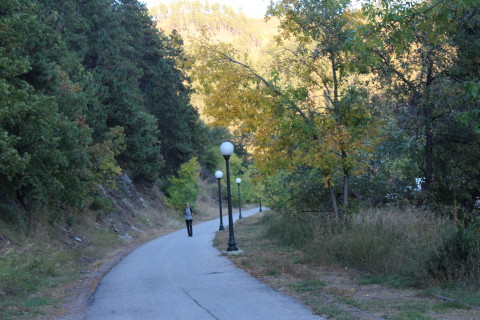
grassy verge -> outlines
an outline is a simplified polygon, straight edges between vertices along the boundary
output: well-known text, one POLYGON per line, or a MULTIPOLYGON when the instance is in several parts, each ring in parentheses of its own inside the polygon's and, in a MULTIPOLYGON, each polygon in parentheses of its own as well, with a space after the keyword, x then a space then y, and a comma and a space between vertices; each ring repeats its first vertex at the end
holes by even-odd
MULTIPOLYGON (((153 210, 144 210, 136 213, 134 220, 129 221, 134 227, 127 232, 118 230, 115 225, 122 222, 109 218, 97 218, 93 215, 86 214, 77 218, 77 223, 68 229, 61 224, 51 223, 45 220, 39 219, 31 221, 30 225, 22 227, 9 225, 0 222, 0 319, 30 319, 41 317, 48 319, 53 319, 53 315, 65 312, 61 309, 65 299, 66 289, 78 280, 87 276, 101 265, 105 263, 121 252, 135 247, 148 240, 181 227, 180 221, 170 212, 161 213, 153 210)), ((81 289, 76 287, 77 293, 81 289)))
MULTIPOLYGON (((357 271, 348 264, 337 262, 347 260, 337 260, 318 253, 320 252, 338 255, 338 251, 326 250, 329 246, 320 242, 316 229, 312 235, 304 234, 303 240, 292 245, 291 239, 296 238, 292 234, 303 231, 288 223, 282 227, 277 214, 270 212, 240 220, 235 226, 236 244, 246 253, 241 256, 230 256, 232 261, 255 277, 264 281, 278 290, 293 296, 306 304, 317 314, 333 319, 449 319, 463 320, 480 319, 480 311, 470 307, 480 305, 478 290, 465 291, 457 285, 450 289, 437 287, 430 285, 428 290, 410 287, 411 282, 401 278, 389 277, 384 274, 374 276, 370 273, 357 271), (437 296, 448 296, 456 301, 444 301, 437 296), (279 237, 278 233, 287 228, 286 238, 279 237)), ((228 242, 228 231, 217 233, 214 243, 220 250, 224 250, 228 242)), ((424 222, 418 221, 418 228, 425 228, 424 222)), ((394 268, 389 263, 383 268, 394 268)), ((353 256, 350 252, 347 256, 354 260, 353 256)), ((404 263, 404 257, 398 263, 404 263)), ((365 259, 364 255, 359 255, 365 259)))
POLYGON ((269 235, 278 239, 287 245, 302 248, 307 252, 308 258, 317 263, 339 263, 346 266, 369 272, 375 280, 382 278, 387 283, 397 286, 443 286, 452 283, 456 286, 480 287, 480 232, 472 227, 460 227, 454 224, 447 218, 439 216, 427 211, 409 209, 405 210, 391 209, 387 210, 365 210, 346 217, 340 223, 325 216, 301 217, 289 214, 279 215, 267 221, 269 235))
MULTIPOLYGON (((159 209, 145 209, 133 211, 112 210, 111 201, 98 197, 90 206, 94 211, 76 215, 71 215, 64 219, 54 219, 58 214, 46 211, 32 212, 29 219, 7 210, 11 217, 8 224, 0 221, 0 320, 27 319, 49 320, 64 316, 68 319, 83 319, 83 312, 90 295, 103 275, 133 249, 147 241, 185 227, 182 214, 166 207, 163 200, 155 202, 159 209)), ((195 224, 217 217, 218 213, 216 186, 200 180, 200 191, 195 208, 195 224)), ((163 199, 162 195, 150 190, 157 199, 163 199)), ((60 216, 64 216, 66 212, 61 212, 60 216)), ((133 206, 133 202, 126 205, 133 206)))

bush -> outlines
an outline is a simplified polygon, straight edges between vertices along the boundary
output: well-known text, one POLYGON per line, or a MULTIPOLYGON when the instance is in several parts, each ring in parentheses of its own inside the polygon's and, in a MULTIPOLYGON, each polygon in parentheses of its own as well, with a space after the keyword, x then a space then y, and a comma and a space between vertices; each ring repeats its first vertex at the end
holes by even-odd
POLYGON ((206 150, 206 151, 203 158, 203 164, 209 172, 215 172, 219 168, 224 165, 224 160, 219 150, 218 146, 213 146, 206 150))
POLYGON ((466 228, 458 228, 447 237, 437 253, 431 259, 428 264, 429 275, 434 279, 443 283, 448 282, 462 282, 472 284, 480 288, 480 239, 478 229, 477 231, 473 225, 466 228))
POLYGON ((15 210, 11 208, 7 205, 2 203, 0 203, 0 220, 5 222, 18 228, 22 229, 26 226, 26 222, 25 218, 24 213, 18 210, 15 210))
POLYGON ((168 203, 174 208, 178 210, 182 209, 186 202, 193 204, 196 200, 198 195, 199 189, 198 185, 197 180, 199 173, 199 165, 196 158, 194 158, 189 161, 181 165, 181 166, 178 172, 178 178, 173 176, 168 179, 169 186, 167 187, 168 203))
POLYGON ((90 204, 89 209, 95 212, 100 213, 108 213, 113 212, 113 205, 112 200, 101 196, 93 196, 90 204))
POLYGON ((310 168, 300 168, 292 172, 280 171, 264 180, 265 188, 262 195, 266 205, 275 210, 306 211, 325 211, 325 207, 329 202, 329 195, 324 186, 324 176, 318 170, 314 170, 310 168))

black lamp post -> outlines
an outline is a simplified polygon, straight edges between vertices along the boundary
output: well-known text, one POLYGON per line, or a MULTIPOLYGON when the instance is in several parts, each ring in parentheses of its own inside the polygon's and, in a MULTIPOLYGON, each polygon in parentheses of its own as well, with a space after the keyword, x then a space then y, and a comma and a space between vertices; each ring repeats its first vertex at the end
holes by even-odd
POLYGON ((262 208, 261 199, 260 200, 260 207, 259 212, 262 212, 262 208))
POLYGON ((236 182, 238 186, 238 199, 239 215, 239 219, 242 219, 241 204, 241 199, 240 186, 241 180, 240 178, 236 178, 236 182))
POLYGON ((233 144, 229 142, 223 142, 220 147, 220 150, 226 162, 226 167, 227 189, 228 206, 229 224, 229 241, 227 251, 238 251, 235 241, 234 236, 233 221, 232 206, 231 195, 230 180, 229 165, 229 161, 230 157, 234 150, 233 144))
POLYGON ((218 183, 219 203, 220 221, 219 231, 220 231, 224 230, 223 219, 222 210, 222 206, 221 189, 221 185, 220 181, 223 176, 223 172, 221 171, 217 171, 215 172, 215 176, 217 179, 218 183))

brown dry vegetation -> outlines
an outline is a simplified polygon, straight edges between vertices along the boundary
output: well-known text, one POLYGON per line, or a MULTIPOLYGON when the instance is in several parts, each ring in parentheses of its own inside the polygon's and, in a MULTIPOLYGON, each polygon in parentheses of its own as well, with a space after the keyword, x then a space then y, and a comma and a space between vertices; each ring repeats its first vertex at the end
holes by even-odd
POLYGON ((150 209, 137 211, 132 230, 127 234, 114 231, 116 220, 100 223, 87 217, 79 227, 68 230, 42 222, 38 222, 38 232, 14 238, 14 242, 1 247, 2 258, 9 267, 2 266, 2 271, 8 274, 12 283, 9 287, 13 291, 3 292, 0 304, 0 319, 83 319, 88 300, 102 276, 130 252, 146 241, 171 232, 183 226, 175 217, 172 211, 160 212, 150 209))
MULTIPOLYGON (((405 288, 400 289, 378 283, 383 281, 363 273, 330 263, 325 265, 303 251, 282 245, 276 240, 266 237, 266 213, 239 221, 235 226, 238 246, 245 251, 245 255, 230 257, 237 265, 278 290, 291 295, 311 307, 315 313, 334 319, 424 319, 467 320, 480 319, 480 311, 458 302, 446 301, 435 298, 434 294, 442 294, 470 304, 476 304, 475 299, 468 300, 468 293, 441 291, 436 289, 424 290, 405 288)), ((51 240, 52 235, 45 223, 38 223, 35 235, 27 240, 8 236, 3 238, 20 239, 22 243, 2 241, 2 257, 24 245, 22 250, 38 257, 53 252, 60 252, 66 265, 61 267, 62 272, 48 277, 48 282, 25 299, 7 301, 7 296, 2 294, 3 303, 2 319, 45 319, 70 320, 83 319, 88 300, 102 276, 130 252, 144 242, 183 227, 183 222, 178 213, 166 208, 136 210, 134 218, 129 221, 139 229, 128 232, 131 237, 125 237, 125 232, 112 232, 113 227, 120 229, 120 221, 105 219, 102 225, 87 215, 79 225, 85 226, 71 231, 85 241, 81 244, 61 232, 54 235, 56 241, 51 240)), ((197 209, 196 223, 215 218, 219 215, 215 198, 215 186, 202 184, 197 209)), ((226 249, 228 231, 217 233, 215 244, 221 250, 226 249)), ((51 266, 45 265, 47 270, 56 270, 58 263, 51 266)), ((315 246, 324 246, 316 240, 310 243, 315 246)), ((38 263, 46 262, 40 259, 38 263)))
MULTIPOLYGON (((137 190, 138 186, 125 186, 121 189, 130 196, 115 195, 115 212, 104 214, 95 213, 79 215, 74 225, 68 228, 58 223, 52 224, 40 216, 30 222, 29 232, 17 231, 0 223, 0 288, 8 288, 0 291, 0 319, 38 319, 42 320, 63 319, 74 320, 83 319, 88 300, 103 275, 141 244, 184 227, 183 215, 165 206, 164 196, 155 187, 151 190, 137 190)), ((211 195, 213 189, 201 181, 201 191, 196 209, 195 224, 217 217, 218 211, 213 208, 217 206, 211 195)), ((43 216, 48 216, 46 211, 43 216)))
MULTIPOLYGON (((317 314, 324 316, 329 319, 424 319, 467 320, 480 319, 480 310, 462 303, 461 299, 465 298, 468 302, 468 294, 464 292, 458 293, 455 297, 456 301, 446 301, 438 298, 439 292, 444 296, 446 291, 433 288, 426 290, 410 288, 395 288, 390 285, 380 284, 378 280, 364 273, 337 265, 313 263, 310 257, 303 251, 282 245, 279 241, 266 237, 266 228, 263 217, 269 213, 264 213, 239 221, 235 226, 236 244, 244 251, 244 255, 229 257, 235 264, 257 278, 280 291, 288 294, 300 300, 306 304, 317 314)), ((228 232, 217 232, 215 244, 222 251, 228 241, 228 232)), ((450 297, 455 296, 453 291, 450 297)))

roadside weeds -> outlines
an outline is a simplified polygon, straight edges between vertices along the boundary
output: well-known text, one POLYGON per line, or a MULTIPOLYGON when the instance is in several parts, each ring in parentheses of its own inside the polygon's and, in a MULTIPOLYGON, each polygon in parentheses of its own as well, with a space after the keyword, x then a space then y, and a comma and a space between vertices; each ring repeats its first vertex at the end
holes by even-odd
MULTIPOLYGON (((229 257, 235 264, 253 276, 278 290, 298 299, 311 308, 314 313, 330 319, 346 320, 353 319, 371 320, 384 319, 410 319, 429 320, 433 319, 452 320, 471 320, 480 319, 480 311, 461 302, 461 300, 447 301, 438 298, 440 289, 421 290, 412 288, 396 288, 380 283, 368 275, 361 272, 340 266, 321 266, 310 263, 302 251, 281 245, 277 240, 268 239, 265 235, 265 227, 262 223, 261 217, 269 212, 265 212, 238 221, 235 225, 235 236, 238 247, 244 251, 243 255, 229 257)), ((228 231, 218 232, 213 244, 220 250, 224 250, 228 241, 228 231)))

